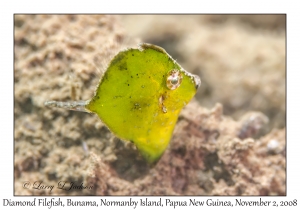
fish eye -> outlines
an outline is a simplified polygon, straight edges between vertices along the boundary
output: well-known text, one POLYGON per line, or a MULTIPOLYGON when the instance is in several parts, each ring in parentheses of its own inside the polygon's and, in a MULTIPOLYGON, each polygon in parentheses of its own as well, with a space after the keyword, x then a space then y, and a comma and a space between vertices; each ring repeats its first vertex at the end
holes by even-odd
POLYGON ((180 85, 182 81, 182 76, 179 70, 174 69, 169 72, 167 77, 166 82, 167 87, 171 90, 173 90, 177 89, 180 85))

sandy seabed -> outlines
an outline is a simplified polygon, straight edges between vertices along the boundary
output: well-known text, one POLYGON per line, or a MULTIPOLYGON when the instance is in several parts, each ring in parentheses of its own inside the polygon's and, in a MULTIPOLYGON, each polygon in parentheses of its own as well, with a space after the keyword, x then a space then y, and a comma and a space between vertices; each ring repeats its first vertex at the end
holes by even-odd
POLYGON ((120 16, 98 15, 15 15, 14 112, 14 182, 15 195, 286 195, 286 105, 285 101, 286 93, 285 85, 286 79, 285 22, 287 18, 283 15, 165 15, 120 16), (125 47, 136 47, 139 42, 148 42, 162 47, 187 70, 200 76, 202 83, 196 96, 181 112, 170 145, 158 163, 153 167, 149 167, 132 145, 116 138, 95 115, 45 107, 44 102, 48 100, 68 101, 90 99, 110 58, 125 47))

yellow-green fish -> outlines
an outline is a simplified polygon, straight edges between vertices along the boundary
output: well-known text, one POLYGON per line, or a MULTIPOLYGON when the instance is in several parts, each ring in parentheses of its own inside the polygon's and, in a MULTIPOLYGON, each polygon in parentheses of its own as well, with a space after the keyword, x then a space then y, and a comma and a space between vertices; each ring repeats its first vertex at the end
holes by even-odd
POLYGON ((44 103, 49 106, 61 107, 74 110, 92 112, 98 115, 101 120, 118 138, 130 141, 134 143, 144 158, 150 163, 156 162, 162 155, 166 149, 170 140, 181 109, 192 99, 201 83, 200 78, 184 70, 163 48, 150 44, 143 43, 136 49, 127 49, 118 53, 111 61, 108 67, 100 81, 93 98, 87 101, 71 102, 61 102, 51 101, 44 103))

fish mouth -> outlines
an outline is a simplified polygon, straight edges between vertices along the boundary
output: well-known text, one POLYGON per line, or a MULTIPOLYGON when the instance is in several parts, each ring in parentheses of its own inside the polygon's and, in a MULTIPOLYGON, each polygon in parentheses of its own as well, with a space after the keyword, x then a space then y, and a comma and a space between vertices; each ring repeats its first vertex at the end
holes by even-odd
POLYGON ((201 80, 199 76, 195 74, 193 74, 189 72, 184 69, 182 69, 182 70, 186 76, 190 77, 190 78, 193 82, 195 86, 196 91, 200 86, 201 84, 201 80))
POLYGON ((194 74, 193 73, 193 77, 196 90, 201 86, 201 80, 199 76, 194 74))

